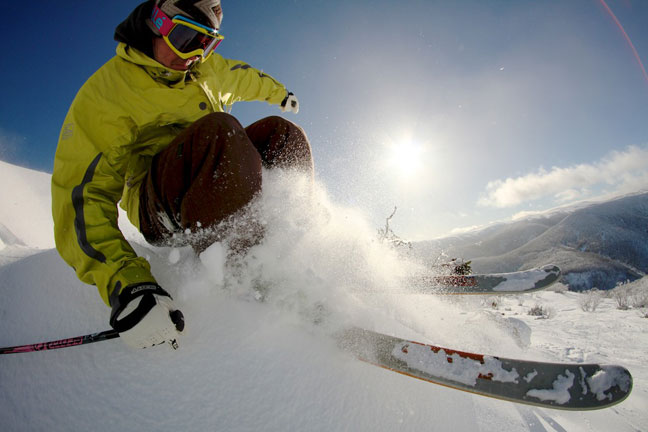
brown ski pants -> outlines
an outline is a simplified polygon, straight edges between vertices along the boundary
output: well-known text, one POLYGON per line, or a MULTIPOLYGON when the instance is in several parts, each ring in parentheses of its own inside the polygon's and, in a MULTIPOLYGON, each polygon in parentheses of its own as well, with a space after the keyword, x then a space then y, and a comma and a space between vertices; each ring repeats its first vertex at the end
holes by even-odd
MULTIPOLYGON (((167 148, 155 156, 140 191, 140 229, 147 241, 153 244, 163 244, 173 238, 183 237, 182 233, 204 231, 219 224, 245 207, 261 190, 261 166, 296 169, 313 176, 313 164, 310 145, 303 129, 279 116, 266 117, 243 129, 237 118, 225 113, 212 113, 202 118, 180 133, 167 148)), ((187 236, 188 241, 199 253, 217 239, 209 236, 187 236)))

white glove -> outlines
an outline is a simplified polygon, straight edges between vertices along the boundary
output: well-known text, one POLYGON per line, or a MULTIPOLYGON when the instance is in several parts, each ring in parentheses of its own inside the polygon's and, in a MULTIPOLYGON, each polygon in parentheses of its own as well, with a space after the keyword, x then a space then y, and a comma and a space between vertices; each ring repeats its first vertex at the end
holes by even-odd
POLYGON ((119 332, 120 336, 127 345, 137 348, 145 348, 168 342, 174 349, 178 348, 177 338, 184 329, 184 318, 182 312, 175 308, 172 299, 168 293, 156 284, 147 283, 127 286, 117 296, 111 296, 112 310, 110 320, 110 325, 119 332))
POLYGON ((298 100, 295 95, 290 91, 281 103, 280 108, 282 112, 292 112, 297 114, 299 110, 299 104, 298 100))

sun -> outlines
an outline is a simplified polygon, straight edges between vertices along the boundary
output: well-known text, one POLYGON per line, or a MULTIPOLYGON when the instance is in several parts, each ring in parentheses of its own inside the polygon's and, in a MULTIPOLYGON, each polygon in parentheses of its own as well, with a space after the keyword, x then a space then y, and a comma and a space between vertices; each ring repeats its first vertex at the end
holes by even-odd
POLYGON ((424 147, 419 143, 408 136, 400 140, 392 142, 388 145, 388 150, 386 156, 386 167, 402 178, 409 178, 414 176, 419 173, 423 165, 424 147))

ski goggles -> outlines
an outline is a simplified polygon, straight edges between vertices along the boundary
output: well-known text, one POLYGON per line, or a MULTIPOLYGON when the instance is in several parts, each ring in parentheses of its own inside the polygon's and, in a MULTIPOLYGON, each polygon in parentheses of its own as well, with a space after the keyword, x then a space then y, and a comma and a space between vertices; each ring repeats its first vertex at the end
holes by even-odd
POLYGON ((192 20, 179 15, 170 18, 155 4, 152 14, 151 19, 156 28, 160 31, 162 37, 172 51, 181 58, 186 59, 196 56, 201 56, 203 61, 207 59, 224 38, 216 29, 205 26, 192 20))

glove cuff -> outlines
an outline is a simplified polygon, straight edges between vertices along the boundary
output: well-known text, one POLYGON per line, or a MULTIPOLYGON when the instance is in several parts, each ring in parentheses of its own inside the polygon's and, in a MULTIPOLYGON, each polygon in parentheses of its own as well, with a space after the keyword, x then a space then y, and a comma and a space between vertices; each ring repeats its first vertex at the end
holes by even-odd
POLYGON ((290 96, 294 96, 295 95, 291 92, 288 92, 286 96, 283 100, 280 105, 283 108, 285 108, 287 104, 288 100, 290 96))
POLYGON ((124 332, 131 329, 144 318, 157 303, 155 295, 172 298, 167 292, 158 285, 153 283, 142 283, 138 284, 130 285, 120 291, 117 286, 111 296, 110 301, 112 309, 109 323, 117 332, 124 332), (130 313, 121 319, 117 319, 129 303, 139 297, 143 297, 136 308, 130 313))

